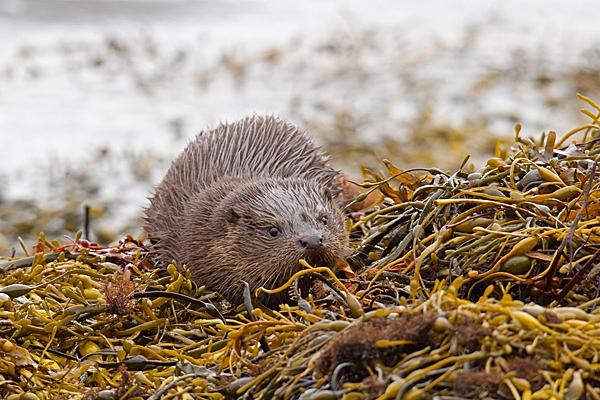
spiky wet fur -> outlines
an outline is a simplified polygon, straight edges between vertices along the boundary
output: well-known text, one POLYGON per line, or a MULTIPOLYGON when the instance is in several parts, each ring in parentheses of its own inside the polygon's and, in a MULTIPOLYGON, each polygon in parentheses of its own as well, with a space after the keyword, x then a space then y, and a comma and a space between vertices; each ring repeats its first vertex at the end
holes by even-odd
MULTIPOLYGON (((199 134, 173 163, 166 176, 159 185, 148 209, 145 227, 159 260, 165 264, 176 260, 189 266, 196 282, 223 293, 234 305, 242 301, 241 279, 247 281, 253 290, 260 286, 273 288, 282 284, 301 268, 298 261, 305 258, 312 265, 334 267, 347 250, 347 237, 344 226, 344 218, 336 203, 338 173, 328 165, 326 156, 295 126, 274 117, 253 116, 231 124, 224 124, 211 131, 199 134), (308 234, 321 234, 324 240, 322 248, 314 251, 303 250, 297 243, 298 238, 308 234), (276 237, 270 237, 269 229, 276 226, 281 233, 276 237), (323 225, 323 217, 327 217, 327 225, 323 225)), ((280 295, 260 297, 267 305, 274 305, 287 300, 287 293, 280 295)))

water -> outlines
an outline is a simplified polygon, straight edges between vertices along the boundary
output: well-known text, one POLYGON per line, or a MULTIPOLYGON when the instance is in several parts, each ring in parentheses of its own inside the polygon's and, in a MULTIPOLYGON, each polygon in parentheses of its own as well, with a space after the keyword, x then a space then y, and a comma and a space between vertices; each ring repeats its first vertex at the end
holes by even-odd
POLYGON ((365 146, 383 136, 397 137, 410 134, 410 127, 426 107, 433 107, 435 122, 461 126, 475 114, 496 135, 510 134, 516 120, 525 124, 525 132, 535 134, 548 129, 566 130, 586 119, 562 111, 564 102, 573 99, 572 109, 577 109, 573 85, 559 80, 543 89, 535 85, 537 69, 556 77, 585 63, 585 52, 593 49, 600 36, 600 24, 589 17, 600 13, 597 1, 387 1, 148 1, 0 0, 0 189, 4 201, 33 200, 42 208, 62 209, 70 202, 90 202, 107 211, 103 228, 115 233, 133 227, 152 185, 160 180, 172 158, 182 149, 188 139, 203 128, 254 113, 273 113, 310 128, 326 143, 339 140, 325 136, 337 117, 349 111, 358 132, 355 139, 365 146), (477 80, 499 70, 499 80, 479 92, 474 89, 477 80), (551 107, 552 99, 560 101, 561 107, 551 107))

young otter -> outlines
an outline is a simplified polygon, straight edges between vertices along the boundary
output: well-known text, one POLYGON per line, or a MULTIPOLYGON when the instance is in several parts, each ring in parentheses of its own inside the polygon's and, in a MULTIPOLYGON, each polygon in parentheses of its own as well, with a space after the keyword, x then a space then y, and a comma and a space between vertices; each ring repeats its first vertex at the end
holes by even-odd
MULTIPOLYGON (((343 214, 336 204, 340 174, 328 165, 326 156, 297 127, 272 116, 253 116, 198 135, 172 164, 164 179, 158 186, 146 214, 145 230, 161 263, 167 264, 175 260, 188 266, 196 282, 222 294, 233 304, 243 303, 241 280, 248 282, 252 291, 259 287, 274 288, 283 284, 296 272, 302 269, 299 260, 304 259, 313 266, 335 267, 339 258, 345 255, 348 245, 343 214)), ((265 305, 274 306, 289 299, 287 292, 270 296, 263 293, 259 298, 265 305)))

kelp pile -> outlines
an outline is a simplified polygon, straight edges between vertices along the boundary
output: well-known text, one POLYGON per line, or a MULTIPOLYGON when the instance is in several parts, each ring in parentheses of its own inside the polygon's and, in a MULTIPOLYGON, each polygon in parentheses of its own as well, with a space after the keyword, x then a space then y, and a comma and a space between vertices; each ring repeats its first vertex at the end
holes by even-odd
POLYGON ((385 197, 376 208, 351 214, 355 253, 334 272, 307 265, 280 290, 293 290, 297 277, 307 274, 317 278, 310 296, 274 311, 250 304, 233 308, 217 294, 196 285, 183 265, 157 269, 144 243, 129 237, 106 249, 77 236, 64 246, 41 235, 31 256, 0 260, 0 393, 7 399, 183 399, 207 398, 358 399, 484 398, 503 399, 600 399, 600 313, 596 310, 600 271, 597 266, 600 181, 597 177, 600 107, 583 97, 597 112, 584 111, 593 121, 558 138, 552 131, 538 142, 522 137, 517 126, 514 149, 502 149, 480 170, 463 166, 453 174, 436 169, 403 171, 386 161, 389 177, 368 170, 358 202, 376 190, 385 197))
MULTIPOLYGON (((406 279, 417 279, 424 298, 437 281, 465 277, 461 295, 475 302, 490 283, 493 287, 497 298, 510 283, 509 294, 520 300, 542 304, 581 303, 598 298, 597 269, 593 266, 600 252, 599 187, 596 175, 600 147, 598 143, 598 116, 584 109, 593 122, 574 129, 558 140, 554 131, 542 136, 540 143, 520 136, 520 125, 516 127, 515 141, 518 147, 509 155, 499 147, 496 157, 489 159, 485 167, 475 172, 461 168, 453 175, 431 168, 422 176, 398 169, 387 160, 385 162, 391 177, 386 179, 371 171, 365 171, 369 177, 362 187, 380 190, 387 198, 387 205, 359 219, 354 227, 366 234, 350 262, 358 268, 366 264, 367 268, 360 275, 373 271, 399 274, 406 279), (583 142, 566 144, 567 140, 578 133, 582 134, 583 142), (389 183, 394 180, 400 181, 397 189, 389 183)), ((580 96, 598 111, 598 106, 590 99, 580 96)), ((370 287, 385 291, 387 287, 372 283, 370 287)))

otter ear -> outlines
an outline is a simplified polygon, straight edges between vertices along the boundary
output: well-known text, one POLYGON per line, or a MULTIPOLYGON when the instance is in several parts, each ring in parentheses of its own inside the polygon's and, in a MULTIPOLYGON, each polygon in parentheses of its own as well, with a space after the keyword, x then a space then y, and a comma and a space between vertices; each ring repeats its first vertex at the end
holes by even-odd
POLYGON ((225 217, 226 221, 230 223, 234 223, 238 221, 240 217, 240 216, 237 212, 233 207, 230 207, 226 209, 225 213, 225 217))

